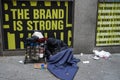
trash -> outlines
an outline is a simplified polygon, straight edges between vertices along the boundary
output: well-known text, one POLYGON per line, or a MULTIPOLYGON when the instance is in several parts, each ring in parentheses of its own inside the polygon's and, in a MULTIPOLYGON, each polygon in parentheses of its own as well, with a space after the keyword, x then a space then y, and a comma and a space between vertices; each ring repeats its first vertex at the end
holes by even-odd
POLYGON ((39 57, 42 58, 43 58, 44 54, 40 54, 39 57))
POLYGON ((42 69, 40 70, 44 69, 47 69, 47 64, 43 63, 35 63, 34 66, 35 69, 42 69))
POLYGON ((41 65, 41 69, 45 69, 45 64, 43 62, 41 65))
POLYGON ((84 64, 86 64, 90 63, 90 61, 83 61, 84 64))
POLYGON ((19 63, 23 64, 24 63, 21 59, 19 62, 19 63))
POLYGON ((97 60, 100 59, 98 56, 94 56, 93 59, 97 60))
POLYGON ((110 53, 103 50, 102 51, 94 50, 93 49, 93 53, 96 55, 92 58, 97 59, 97 57, 101 57, 102 58, 107 59, 112 55, 110 53))
POLYGON ((83 56, 83 53, 80 53, 80 56, 83 56))

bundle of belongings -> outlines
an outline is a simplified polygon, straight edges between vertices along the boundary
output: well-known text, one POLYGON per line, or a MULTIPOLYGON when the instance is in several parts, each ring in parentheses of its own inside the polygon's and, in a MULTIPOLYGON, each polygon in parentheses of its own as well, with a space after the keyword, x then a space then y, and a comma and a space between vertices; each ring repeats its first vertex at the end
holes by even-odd
POLYGON ((44 42, 46 41, 45 51, 45 55, 44 56, 46 57, 47 61, 47 69, 54 75, 58 78, 62 80, 73 80, 73 79, 75 75, 78 70, 78 68, 77 63, 81 60, 74 58, 73 53, 73 52, 72 48, 70 48, 62 41, 58 39, 52 38, 44 38, 41 32, 34 32, 32 36, 34 39, 36 41, 42 43, 40 42, 44 42))

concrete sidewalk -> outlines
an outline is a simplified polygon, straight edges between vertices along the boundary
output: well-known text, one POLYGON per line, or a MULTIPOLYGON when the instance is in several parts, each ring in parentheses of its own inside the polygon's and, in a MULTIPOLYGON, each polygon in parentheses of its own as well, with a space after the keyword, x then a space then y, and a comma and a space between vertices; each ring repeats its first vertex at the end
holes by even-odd
MULTIPOLYGON (((80 58, 81 62, 78 63, 79 69, 77 73, 74 78, 74 80, 120 80, 120 54, 112 54, 112 55, 108 60, 102 59, 102 58, 98 60, 94 60, 92 54, 86 54, 82 56, 78 55, 73 55, 77 58, 80 58), (83 63, 83 61, 89 61, 89 63, 83 63)), ((24 56, 8 56, 10 57, 3 56, 5 57, 0 57, 0 80, 60 80, 57 78, 48 71, 46 70, 34 69, 34 67, 32 63, 27 64, 23 64, 19 63, 20 60, 24 60, 24 56)))

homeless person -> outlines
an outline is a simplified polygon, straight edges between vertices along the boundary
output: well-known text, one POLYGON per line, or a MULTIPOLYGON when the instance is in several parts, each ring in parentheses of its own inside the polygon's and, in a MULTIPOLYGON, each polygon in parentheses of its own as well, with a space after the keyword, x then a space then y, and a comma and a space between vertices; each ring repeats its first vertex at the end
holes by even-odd
MULTIPOLYGON (((47 59, 47 63, 48 67, 47 67, 50 72, 58 78, 62 80, 73 80, 73 79, 75 75, 78 70, 78 68, 77 63, 81 60, 74 58, 73 53, 73 49, 68 47, 67 44, 66 44, 61 40, 53 38, 45 38, 41 35, 43 34, 38 35, 40 36, 36 35, 38 37, 37 41, 40 42, 45 42, 46 40, 45 52, 45 56, 47 59)), ((35 37, 35 34, 34 35, 35 37)))

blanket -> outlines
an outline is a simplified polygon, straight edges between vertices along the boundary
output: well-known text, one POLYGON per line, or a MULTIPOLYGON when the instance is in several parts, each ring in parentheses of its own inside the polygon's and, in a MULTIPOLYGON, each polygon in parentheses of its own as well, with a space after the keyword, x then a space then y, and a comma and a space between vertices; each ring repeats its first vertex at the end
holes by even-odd
POLYGON ((68 48, 68 49, 63 50, 52 56, 50 56, 48 62, 47 60, 48 64, 48 70, 57 77, 62 80, 73 80, 73 79, 75 75, 78 70, 78 68, 77 63, 81 60, 74 58, 72 51, 73 53, 72 48, 68 48))

